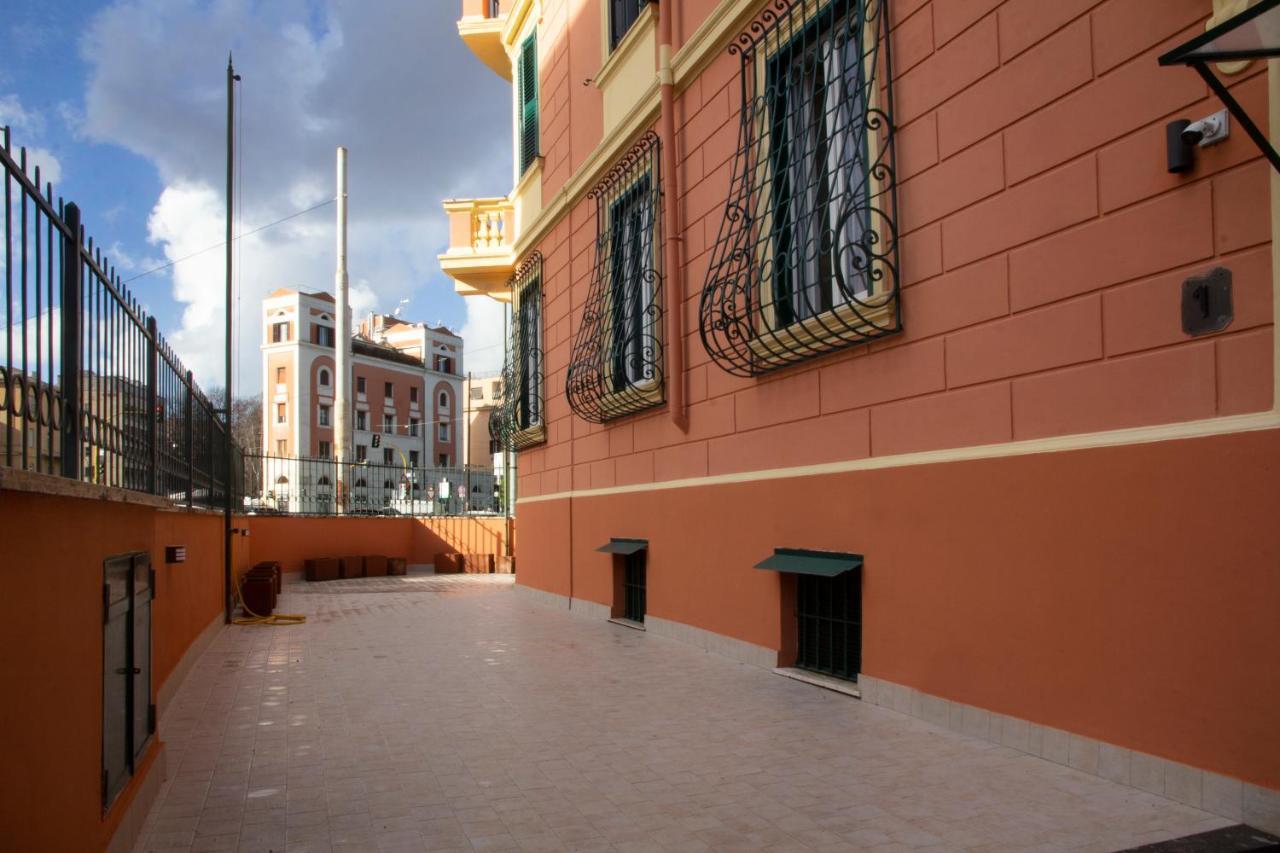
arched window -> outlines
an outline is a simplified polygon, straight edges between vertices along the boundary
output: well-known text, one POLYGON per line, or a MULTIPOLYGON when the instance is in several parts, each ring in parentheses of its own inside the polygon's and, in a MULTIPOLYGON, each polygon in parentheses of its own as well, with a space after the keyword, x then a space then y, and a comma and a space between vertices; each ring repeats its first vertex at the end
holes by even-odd
POLYGON ((288 485, 289 481, 287 476, 281 475, 276 480, 276 485, 288 485))
POLYGON ((392 480, 388 479, 384 480, 383 487, 385 489, 391 489, 395 487, 392 480))
POLYGON ((442 409, 447 409, 449 404, 448 395, 446 391, 441 391, 439 394, 439 407, 442 409))
POLYGON ((363 488, 367 487, 367 482, 364 478, 360 478, 355 481, 354 488, 363 488))
POLYGON ((318 384, 321 386, 330 386, 331 382, 330 374, 329 370, 325 368, 320 368, 318 375, 318 384))
POLYGON ((332 485, 328 476, 321 476, 318 481, 318 486, 327 486, 332 485))

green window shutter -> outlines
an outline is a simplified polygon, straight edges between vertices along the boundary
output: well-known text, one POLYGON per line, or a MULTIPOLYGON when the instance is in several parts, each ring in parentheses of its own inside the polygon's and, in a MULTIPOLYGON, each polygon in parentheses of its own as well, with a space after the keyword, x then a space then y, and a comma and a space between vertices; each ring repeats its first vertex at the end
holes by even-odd
POLYGON ((520 107, 518 118, 520 132, 519 142, 520 174, 524 173, 538 155, 538 78, 536 40, 536 35, 531 35, 522 45, 519 67, 518 83, 520 107))

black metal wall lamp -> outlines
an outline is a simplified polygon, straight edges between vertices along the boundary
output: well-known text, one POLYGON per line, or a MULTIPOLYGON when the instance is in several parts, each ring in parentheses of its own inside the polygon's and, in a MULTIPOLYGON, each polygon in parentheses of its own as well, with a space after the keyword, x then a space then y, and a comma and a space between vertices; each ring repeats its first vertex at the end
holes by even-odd
MULTIPOLYGON (((1209 67, 1210 63, 1280 57, 1280 0, 1263 0, 1163 55, 1158 60, 1160 65, 1186 65, 1197 71, 1276 170, 1280 172, 1280 155, 1264 133, 1209 67)), ((1188 160, 1190 143, 1184 136, 1189 126, 1175 121, 1168 126, 1169 171, 1184 171, 1190 167, 1188 160), (1181 141, 1182 147, 1175 152, 1175 141, 1181 141)))

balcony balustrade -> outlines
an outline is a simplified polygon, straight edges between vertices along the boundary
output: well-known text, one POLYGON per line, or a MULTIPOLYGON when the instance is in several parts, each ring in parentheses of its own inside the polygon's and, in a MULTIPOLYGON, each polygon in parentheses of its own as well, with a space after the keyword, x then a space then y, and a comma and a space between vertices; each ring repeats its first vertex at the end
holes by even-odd
POLYGON ((444 207, 449 219, 450 244, 447 252, 439 257, 443 270, 455 280, 457 291, 465 295, 488 294, 501 298, 513 264, 512 248, 516 237, 515 205, 508 198, 482 198, 446 201, 444 207))
POLYGON ((510 223, 512 208, 504 200, 501 204, 477 206, 473 214, 472 226, 473 232, 473 246, 476 250, 499 249, 510 244, 505 238, 510 223))

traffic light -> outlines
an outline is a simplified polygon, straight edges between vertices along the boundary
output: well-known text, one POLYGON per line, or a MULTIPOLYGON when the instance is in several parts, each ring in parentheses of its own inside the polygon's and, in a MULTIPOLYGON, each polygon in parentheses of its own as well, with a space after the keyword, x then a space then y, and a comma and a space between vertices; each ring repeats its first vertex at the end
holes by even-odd
POLYGON ((374 433, 372 436, 371 446, 374 448, 380 447, 381 441, 381 435, 378 433, 374 433))

